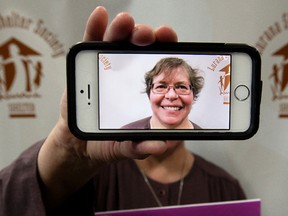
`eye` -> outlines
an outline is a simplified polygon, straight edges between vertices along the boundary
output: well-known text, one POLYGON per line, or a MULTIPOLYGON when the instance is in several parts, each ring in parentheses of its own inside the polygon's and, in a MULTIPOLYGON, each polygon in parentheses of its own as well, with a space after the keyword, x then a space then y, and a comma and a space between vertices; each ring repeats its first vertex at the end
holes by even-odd
POLYGON ((166 89, 167 87, 167 85, 162 84, 158 84, 153 87, 156 89, 166 89))
POLYGON ((189 90, 190 89, 188 85, 180 84, 175 86, 176 89, 185 90, 189 90))

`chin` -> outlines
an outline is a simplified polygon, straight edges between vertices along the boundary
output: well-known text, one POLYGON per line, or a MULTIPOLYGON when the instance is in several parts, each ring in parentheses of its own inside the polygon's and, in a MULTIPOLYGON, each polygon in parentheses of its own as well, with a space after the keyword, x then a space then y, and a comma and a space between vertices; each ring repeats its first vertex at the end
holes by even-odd
POLYGON ((167 122, 164 121, 165 126, 166 124, 167 129, 176 129, 183 123, 180 121, 172 121, 174 122, 170 121, 165 121, 167 122))

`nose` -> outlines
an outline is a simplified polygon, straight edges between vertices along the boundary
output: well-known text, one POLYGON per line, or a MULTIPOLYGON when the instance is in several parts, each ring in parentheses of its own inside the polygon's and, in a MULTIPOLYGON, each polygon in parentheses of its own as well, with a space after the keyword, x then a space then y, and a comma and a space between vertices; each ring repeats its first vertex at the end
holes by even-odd
POLYGON ((172 87, 171 87, 167 90, 169 91, 165 94, 165 98, 169 100, 174 100, 178 99, 179 96, 178 95, 175 91, 176 90, 172 87))

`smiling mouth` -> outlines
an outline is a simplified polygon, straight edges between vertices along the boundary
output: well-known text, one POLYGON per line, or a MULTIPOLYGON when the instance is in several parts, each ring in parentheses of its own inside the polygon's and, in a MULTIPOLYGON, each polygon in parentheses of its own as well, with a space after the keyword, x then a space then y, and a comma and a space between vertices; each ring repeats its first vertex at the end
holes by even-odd
POLYGON ((171 111, 178 111, 182 109, 182 107, 168 106, 162 106, 163 109, 171 111))

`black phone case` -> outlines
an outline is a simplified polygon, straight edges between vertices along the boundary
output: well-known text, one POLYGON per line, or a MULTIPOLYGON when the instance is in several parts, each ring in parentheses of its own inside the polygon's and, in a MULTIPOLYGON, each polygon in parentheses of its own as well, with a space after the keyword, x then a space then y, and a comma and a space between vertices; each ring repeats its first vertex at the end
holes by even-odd
POLYGON ((261 59, 258 51, 254 48, 245 44, 208 43, 187 43, 183 42, 173 43, 157 43, 147 46, 138 46, 124 42, 82 42, 73 46, 70 50, 67 56, 67 85, 68 107, 68 123, 70 131, 78 138, 84 140, 115 140, 119 141, 126 140, 203 140, 243 140, 251 138, 258 131, 260 118, 260 108, 262 87, 261 74, 261 59), (252 60, 252 71, 253 69, 252 80, 251 95, 252 99, 251 110, 251 123, 249 129, 243 132, 209 132, 200 130, 192 133, 177 130, 167 130, 167 132, 129 132, 128 130, 123 133, 118 133, 112 132, 106 133, 87 133, 80 130, 77 125, 76 116, 76 108, 75 75, 75 57, 81 50, 93 50, 116 51, 123 50, 123 52, 136 51, 145 51, 170 52, 168 51, 201 53, 206 52, 238 52, 248 54, 252 60))

